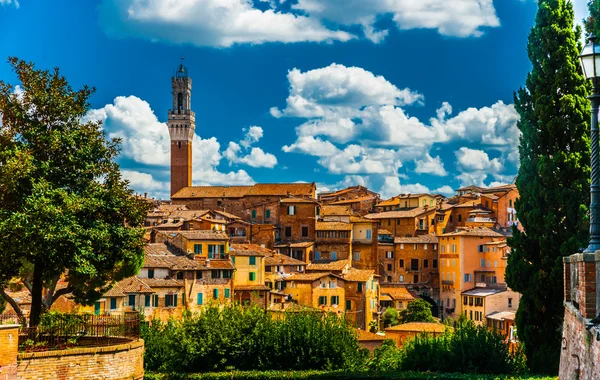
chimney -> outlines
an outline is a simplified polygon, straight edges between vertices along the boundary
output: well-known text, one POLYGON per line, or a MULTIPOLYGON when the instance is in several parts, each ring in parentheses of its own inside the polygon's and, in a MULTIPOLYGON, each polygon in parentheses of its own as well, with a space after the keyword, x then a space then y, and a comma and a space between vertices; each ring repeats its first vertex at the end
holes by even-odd
POLYGON ((144 198, 147 198, 147 192, 144 193, 144 198))

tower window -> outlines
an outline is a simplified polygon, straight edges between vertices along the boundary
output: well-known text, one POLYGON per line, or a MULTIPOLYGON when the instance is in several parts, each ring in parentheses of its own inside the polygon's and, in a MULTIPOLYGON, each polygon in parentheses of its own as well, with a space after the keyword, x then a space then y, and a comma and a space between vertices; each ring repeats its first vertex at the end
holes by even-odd
POLYGON ((180 93, 178 93, 178 110, 183 110, 183 95, 180 91, 180 93))
POLYGON ((178 147, 180 150, 181 146, 181 141, 179 141, 178 143, 178 147))

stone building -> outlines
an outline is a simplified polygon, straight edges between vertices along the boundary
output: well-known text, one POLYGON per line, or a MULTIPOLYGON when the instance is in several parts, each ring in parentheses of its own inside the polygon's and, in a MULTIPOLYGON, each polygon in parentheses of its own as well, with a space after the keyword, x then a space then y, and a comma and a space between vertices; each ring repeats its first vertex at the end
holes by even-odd
POLYGON ((359 185, 336 191, 318 194, 318 198, 321 203, 325 205, 331 205, 346 206, 360 215, 364 215, 375 211, 375 206, 380 200, 380 195, 362 186, 359 185))

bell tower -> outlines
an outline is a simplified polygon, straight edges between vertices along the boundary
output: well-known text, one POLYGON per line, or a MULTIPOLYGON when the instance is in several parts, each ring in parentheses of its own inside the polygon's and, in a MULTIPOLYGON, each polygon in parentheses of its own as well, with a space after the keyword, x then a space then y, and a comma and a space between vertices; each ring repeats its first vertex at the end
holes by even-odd
POLYGON ((192 81, 187 74, 187 68, 181 63, 177 68, 171 82, 172 84, 172 94, 173 108, 168 111, 168 126, 171 143, 171 187, 170 192, 171 196, 183 188, 191 186, 192 182, 192 141, 195 129, 195 115, 191 108, 191 97, 192 81))

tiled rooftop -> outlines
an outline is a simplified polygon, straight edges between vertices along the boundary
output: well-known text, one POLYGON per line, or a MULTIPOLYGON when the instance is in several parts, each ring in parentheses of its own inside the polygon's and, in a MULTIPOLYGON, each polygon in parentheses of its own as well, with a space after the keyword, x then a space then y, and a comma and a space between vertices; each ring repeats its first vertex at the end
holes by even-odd
POLYGON ((438 237, 434 235, 431 235, 427 234, 429 235, 422 235, 414 237, 395 237, 394 239, 394 243, 406 243, 410 244, 421 243, 438 243, 438 237))
POLYGON ((286 196, 291 195, 312 197, 315 195, 316 185, 313 183, 281 183, 277 184, 257 184, 250 186, 201 186, 185 187, 172 196, 172 199, 199 198, 240 198, 246 196, 286 196))

